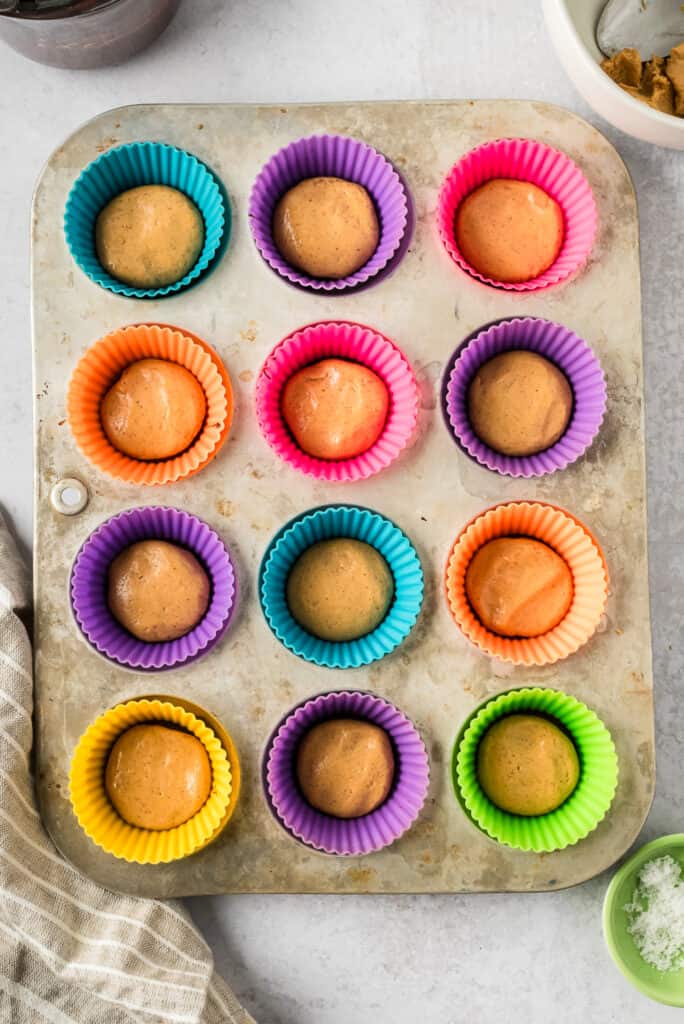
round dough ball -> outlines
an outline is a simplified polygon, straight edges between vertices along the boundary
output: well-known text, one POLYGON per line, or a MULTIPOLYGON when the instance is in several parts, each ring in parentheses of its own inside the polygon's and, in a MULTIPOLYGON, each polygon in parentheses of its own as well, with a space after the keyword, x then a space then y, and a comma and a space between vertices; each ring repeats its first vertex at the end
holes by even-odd
POLYGON ((325 814, 344 819, 359 817, 370 813, 385 801, 390 791, 394 775, 394 757, 391 743, 387 734, 383 729, 368 722, 349 719, 335 719, 321 722, 304 735, 297 752, 296 775, 304 798, 311 806, 325 814))
POLYGON ((354 457, 368 450, 377 440, 384 428, 389 408, 389 393, 384 381, 371 370, 360 364, 331 357, 297 371, 286 383, 282 397, 282 414, 299 447, 314 458, 338 460, 354 457))
POLYGON ((302 553, 294 565, 287 580, 287 603, 293 617, 304 630, 321 639, 336 642, 353 640, 372 632, 384 619, 392 601, 394 590, 393 576, 384 558, 369 544, 350 538, 341 538, 315 543, 302 553))
POLYGON ((525 456, 540 452, 552 446, 565 432, 573 410, 573 393, 567 378, 552 362, 534 352, 515 350, 500 354, 481 366, 470 383, 468 391, 468 414, 472 428, 480 440, 496 451, 511 456, 525 456))
POLYGON ((173 457, 189 448, 201 430, 205 419, 207 405, 204 390, 193 374, 183 366, 166 360, 151 358, 137 361, 127 367, 103 398, 100 411, 102 426, 111 444, 122 453, 139 460, 161 460, 173 457))
POLYGON ((116 741, 108 757, 105 773, 105 788, 112 805, 123 820, 136 827, 152 830, 172 829, 189 820, 205 803, 210 793, 212 784, 211 764, 205 747, 194 735, 180 730, 156 724, 140 724, 127 729, 116 741))
POLYGON ((338 279, 351 275, 367 263, 377 248, 380 236, 378 220, 371 197, 364 187, 356 183, 333 177, 315 177, 302 181, 284 194, 276 206, 273 219, 273 237, 280 254, 294 267, 315 278, 338 279))
POLYGON ((549 546, 535 539, 522 537, 502 537, 488 542, 477 551, 467 567, 465 585, 467 597, 474 612, 486 629, 505 637, 533 637, 541 635, 552 629, 565 617, 573 599, 573 578, 567 563, 549 546))
POLYGON ((560 251, 564 235, 563 213, 558 203, 540 188, 528 182, 506 179, 492 179, 476 189, 463 200, 456 213, 455 230, 456 242, 467 262, 484 276, 496 281, 508 283, 519 283, 534 279, 546 271, 555 261, 560 251))
POLYGON ((139 288, 160 288, 181 280, 197 261, 204 243, 204 222, 200 212, 192 201, 179 190, 165 185, 144 185, 124 191, 111 200, 99 213, 95 227, 96 252, 101 265, 114 278, 128 285, 139 288))
POLYGON ((560 728, 544 718, 528 714, 514 714, 495 722, 486 732, 479 745, 477 756, 477 772, 479 783, 490 800, 499 808, 513 814, 528 816, 544 815, 559 807, 573 792, 579 779, 580 767, 577 752, 572 742, 560 728))
POLYGON ((108 602, 111 613, 125 629, 140 640, 151 643, 174 640, 186 634, 196 626, 206 613, 210 598, 210 580, 201 564, 192 553, 175 544, 159 540, 145 540, 133 544, 121 552, 113 561, 109 569, 108 590, 108 602))

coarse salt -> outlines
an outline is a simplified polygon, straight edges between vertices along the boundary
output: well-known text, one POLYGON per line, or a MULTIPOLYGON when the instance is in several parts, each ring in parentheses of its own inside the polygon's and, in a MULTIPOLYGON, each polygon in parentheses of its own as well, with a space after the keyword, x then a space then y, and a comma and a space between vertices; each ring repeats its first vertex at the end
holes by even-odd
POLYGON ((666 855, 647 862, 638 874, 636 888, 631 902, 623 907, 629 918, 628 930, 642 958, 650 965, 660 971, 672 971, 684 967, 684 880, 680 866, 671 856, 666 855))

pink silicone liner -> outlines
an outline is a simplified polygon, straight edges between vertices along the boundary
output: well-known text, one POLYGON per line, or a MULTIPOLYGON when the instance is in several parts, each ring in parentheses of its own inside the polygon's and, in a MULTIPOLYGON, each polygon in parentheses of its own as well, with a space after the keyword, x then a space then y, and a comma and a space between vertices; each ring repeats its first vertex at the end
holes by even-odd
POLYGON ((412 367, 402 352, 392 341, 370 328, 356 323, 332 321, 314 324, 301 329, 288 336, 275 347, 266 360, 259 374, 255 391, 257 418, 264 437, 279 457, 304 474, 329 482, 350 482, 368 478, 389 466, 406 446, 415 429, 418 411, 418 387, 412 367), (338 462, 311 457, 298 447, 288 429, 281 412, 281 395, 287 380, 298 370, 319 360, 331 357, 346 359, 362 364, 377 374, 387 386, 390 397, 389 411, 383 432, 373 446, 358 456, 338 462))
POLYGON ((565 153, 532 139, 502 139, 485 143, 470 152, 453 166, 440 189, 437 217, 439 233, 446 250, 457 265, 471 276, 488 285, 512 291, 535 291, 560 283, 578 271, 590 254, 597 230, 597 208, 590 185, 579 167, 565 153), (464 259, 455 239, 455 217, 461 202, 473 191, 485 182, 497 178, 506 178, 530 182, 542 189, 558 203, 563 213, 565 230, 561 249, 554 263, 539 277, 520 283, 500 282, 484 276, 464 259))

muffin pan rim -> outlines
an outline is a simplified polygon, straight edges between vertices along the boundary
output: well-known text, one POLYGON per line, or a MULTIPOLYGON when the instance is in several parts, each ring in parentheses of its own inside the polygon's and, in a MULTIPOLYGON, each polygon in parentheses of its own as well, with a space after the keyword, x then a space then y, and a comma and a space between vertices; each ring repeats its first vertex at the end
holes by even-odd
MULTIPOLYGON (((539 113, 538 111, 532 111, 532 104, 521 104, 515 103, 497 104, 484 102, 475 104, 477 109, 483 111, 492 111, 496 110, 506 112, 507 116, 511 116, 515 117, 518 110, 522 110, 524 105, 527 112, 526 116, 533 120, 532 114, 539 113)), ((430 116, 430 112, 439 110, 439 104, 431 104, 416 104, 416 110, 419 112, 427 112, 428 119, 430 116)), ((467 104, 463 103, 455 103, 453 104, 443 104, 445 109, 446 105, 450 106, 452 113, 456 110, 460 113, 463 112, 467 121, 468 113, 467 104)), ((195 326, 193 322, 182 316, 178 313, 177 317, 174 313, 174 318, 181 324, 188 324, 188 326, 195 326)), ((199 117, 204 117, 204 110, 202 114, 190 108, 184 109, 186 117, 189 111, 189 118, 197 117, 199 113, 199 117)), ((340 116, 343 118, 347 116, 343 113, 340 115, 340 108, 330 110, 327 116, 340 116)), ((379 104, 370 109, 381 113, 386 108, 386 104, 379 104)), ((369 299, 369 302, 380 300, 381 296, 380 290, 372 292, 373 300, 369 299)), ((354 111, 363 110, 369 111, 365 108, 364 104, 353 104, 354 111)), ((406 109, 412 104, 394 104, 394 111, 402 108, 406 109)), ((486 314, 479 316, 479 323, 485 322, 492 317, 486 314)), ((299 109, 293 109, 292 114, 297 117, 304 113, 299 109)), ((233 108, 225 109, 220 109, 213 108, 214 111, 226 111, 227 114, 232 111, 237 111, 233 108)), ((426 877, 425 881, 429 886, 432 891, 436 888, 426 877)), ((382 505, 370 501, 369 504, 376 504, 376 507, 380 508, 385 511, 382 505)), ((369 128, 367 130, 371 138, 373 138, 373 134, 369 128)), ((166 109, 156 109, 162 111, 162 118, 167 115, 163 113, 166 109)), ((168 318, 168 312, 166 315, 162 314, 159 318, 168 318)), ((194 501, 190 508, 196 508, 197 506, 194 501)), ((299 323, 305 321, 306 317, 301 317, 299 323)), ((404 518, 401 523, 408 523, 408 520, 404 518)), ((172 112, 174 115, 180 113, 178 110, 172 112)), ((389 146, 386 146, 386 151, 391 152, 389 146)), ((212 335, 207 333, 205 328, 205 334, 210 337, 212 335)), ((209 476, 205 477, 204 476, 200 479, 209 479, 209 476)), ((391 510, 387 509, 389 515, 392 515, 391 510)), ((215 513, 212 523, 216 522, 215 513)), ((559 316, 558 318, 564 318, 567 323, 566 317, 559 316)), ((121 116, 120 112, 117 112, 117 117, 121 116)), ((145 496, 145 500, 149 500, 149 496, 145 496)), ((229 528, 227 536, 231 536, 229 528)), ((408 461, 411 465, 411 455, 408 461)), ((409 175, 410 180, 413 186, 413 181, 409 175)), ((411 530, 409 526, 409 533, 411 537, 411 530)), ((489 115, 483 114, 484 118, 489 115)), ((362 886, 362 882, 357 884, 362 886)), ((405 271, 402 268, 401 273, 405 271)), ((208 474, 214 471, 212 469, 208 474)), ((402 849, 405 844, 402 843, 402 849)), ((295 132, 292 133, 294 138, 295 132)), ((590 521, 593 519, 589 516, 590 521)), ((357 497, 354 494, 354 499, 357 497)), ((401 705, 401 700, 398 704, 401 705)), ((161 878, 158 873, 158 878, 161 878)), ((438 429, 436 426, 434 430, 438 429)), ((142 876, 140 878, 142 882, 142 876)))

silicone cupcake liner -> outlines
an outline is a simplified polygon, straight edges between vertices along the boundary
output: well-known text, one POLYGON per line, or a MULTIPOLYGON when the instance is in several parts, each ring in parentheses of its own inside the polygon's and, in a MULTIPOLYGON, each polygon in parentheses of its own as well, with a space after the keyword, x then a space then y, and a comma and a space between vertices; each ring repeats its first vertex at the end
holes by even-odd
POLYGON ((304 138, 291 143, 272 156, 257 176, 251 193, 248 214, 255 243, 262 257, 271 268, 283 278, 303 288, 332 292, 341 292, 365 283, 385 269, 399 249, 408 225, 408 199, 400 177, 386 158, 366 143, 342 136, 322 135, 304 138), (272 224, 275 207, 283 194, 302 180, 317 176, 334 176, 363 185, 373 199, 380 226, 380 239, 376 250, 368 262, 353 274, 338 280, 313 278, 289 265, 276 247, 272 234, 272 224))
POLYGON ((419 559, 410 541, 394 523, 372 511, 352 506, 328 506, 304 514, 285 526, 272 540, 263 559, 260 575, 260 593, 263 612, 272 631, 285 647, 300 657, 321 667, 336 668, 357 668, 382 658, 402 643, 415 624, 423 600, 423 575, 419 559), (320 639, 303 630, 290 613, 286 598, 287 579, 298 557, 313 544, 319 541, 340 537, 351 537, 370 544, 385 558, 394 578, 394 598, 386 617, 375 630, 355 640, 344 642, 334 642, 320 639))
POLYGON ((217 534, 197 517, 173 508, 151 506, 122 512, 109 519, 91 534, 77 555, 71 574, 71 601, 76 620, 87 641, 108 659, 137 670, 154 671, 176 667, 204 655, 216 645, 230 624, 236 606, 236 577, 229 553, 217 534), (156 643, 143 642, 126 631, 110 613, 107 603, 107 574, 112 561, 125 548, 144 539, 166 540, 183 546, 195 555, 208 573, 211 583, 211 600, 205 616, 190 632, 175 640, 156 643))
POLYGON ((608 588, 608 575, 605 561, 597 543, 586 527, 564 510, 543 503, 513 502, 494 507, 480 515, 465 527, 455 542, 448 560, 446 575, 447 598, 452 617, 466 637, 484 652, 506 662, 539 666, 554 663, 572 654, 588 641, 598 626, 606 604, 608 588), (507 536, 525 536, 540 540, 556 551, 567 563, 573 578, 573 596, 570 608, 559 624, 541 636, 529 638, 507 638, 493 633, 486 629, 472 611, 465 590, 465 577, 468 565, 479 548, 491 539, 507 536))
POLYGON ((580 841, 593 831, 608 812, 616 791, 618 776, 618 760, 610 733, 593 711, 571 696, 549 689, 525 688, 501 694, 478 709, 465 725, 455 744, 452 765, 452 778, 457 798, 473 823, 493 839, 514 848, 540 853, 563 849, 580 841), (537 817, 524 817, 502 811, 489 800, 480 786, 477 776, 477 749, 486 731, 495 721, 514 713, 534 713, 553 719, 573 740, 580 762, 580 778, 575 790, 562 805, 552 812, 537 817))
POLYGON ((591 188, 579 167, 563 153, 545 144, 529 139, 502 139, 485 143, 470 152, 453 166, 442 186, 438 202, 438 229, 446 250, 461 269, 485 284, 513 291, 529 291, 542 289, 561 282, 576 272, 588 258, 594 241, 597 225, 597 210, 591 188), (526 181, 536 185, 553 198, 561 206, 564 222, 564 237, 560 252, 551 267, 534 279, 516 283, 497 281, 483 275, 464 259, 455 237, 455 220, 458 207, 467 196, 485 182, 497 178, 505 178, 526 181))
POLYGON ((77 265, 95 284, 121 295, 137 298, 159 298, 187 288, 203 275, 228 239, 231 224, 229 204, 224 202, 221 188, 209 168, 187 152, 162 143, 144 142, 122 145, 103 153, 83 170, 71 189, 66 205, 64 227, 67 244, 77 265), (194 202, 203 217, 205 234, 203 247, 197 262, 185 276, 172 284, 157 288, 138 288, 127 285, 109 275, 100 264, 95 247, 95 222, 100 211, 118 194, 134 187, 151 184, 171 186, 182 192, 194 202))
POLYGON ((425 747, 414 725, 395 707, 382 699, 366 693, 341 691, 322 695, 295 708, 278 731, 266 754, 266 776, 268 793, 272 808, 279 822, 300 841, 325 853, 347 856, 366 855, 390 845, 412 826, 423 806, 429 785, 429 766, 425 747), (338 819, 319 812, 306 803, 297 786, 295 771, 296 750, 304 734, 319 722, 336 718, 354 718, 371 722, 384 729, 390 737, 395 755, 395 777, 388 799, 372 813, 354 819, 338 819))
POLYGON ((136 484, 157 485, 172 483, 198 472, 216 455, 229 433, 233 414, 233 394, 229 377, 218 356, 205 342, 175 328, 153 324, 139 324, 118 329, 95 343, 84 355, 76 366, 69 385, 67 400, 68 421, 75 440, 82 453, 101 471, 112 477, 136 484), (205 392, 207 412, 201 431, 188 449, 176 456, 161 461, 142 461, 127 456, 112 445, 102 427, 100 409, 105 394, 127 366, 143 358, 165 359, 185 367, 195 376, 205 392))
POLYGON ((264 437, 279 457, 303 473, 328 482, 349 482, 367 478, 381 471, 397 458, 412 436, 416 424, 418 409, 418 390, 413 370, 403 353, 387 338, 364 326, 346 322, 326 322, 311 325, 285 338, 271 353, 261 369, 256 386, 257 418, 264 437), (384 381, 390 396, 389 412, 382 434, 371 448, 356 457, 335 461, 311 457, 298 447, 288 429, 281 411, 282 392, 289 378, 301 368, 321 359, 330 357, 343 358, 362 364, 375 373, 384 381))
POLYGON ((167 863, 187 856, 201 849, 218 836, 231 816, 232 772, 227 753, 215 732, 199 717, 179 705, 158 699, 140 699, 117 705, 100 716, 80 738, 72 759, 69 784, 71 804, 80 826, 94 843, 106 852, 126 861, 147 864, 167 863), (168 722, 196 736, 205 747, 211 763, 212 787, 207 801, 188 821, 172 829, 156 831, 132 826, 120 818, 109 801, 104 786, 104 774, 108 756, 117 738, 135 724, 168 722))
POLYGON ((584 453, 598 434, 606 409, 606 390, 605 379, 599 361, 587 344, 570 330, 558 324, 538 318, 517 318, 500 322, 482 331, 469 342, 456 357, 446 386, 445 410, 456 441, 478 463, 504 475, 529 478, 562 470, 584 453), (525 350, 538 353, 553 362, 565 375, 572 389, 574 401, 572 415, 564 434, 555 444, 543 451, 529 456, 513 457, 496 452, 479 439, 471 427, 468 415, 468 389, 479 368, 495 356, 511 350, 525 350))

